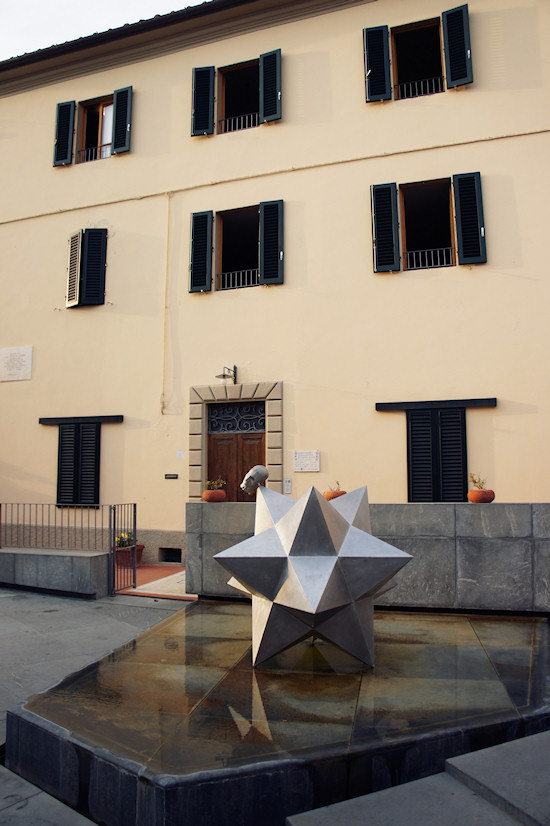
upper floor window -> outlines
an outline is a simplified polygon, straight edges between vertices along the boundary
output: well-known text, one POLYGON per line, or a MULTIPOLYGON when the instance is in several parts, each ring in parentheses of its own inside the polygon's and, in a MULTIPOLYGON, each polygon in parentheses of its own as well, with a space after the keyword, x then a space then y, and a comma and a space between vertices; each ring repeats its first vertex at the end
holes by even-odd
POLYGON ((105 281, 107 229, 94 229, 83 229, 71 236, 69 243, 69 255, 66 302, 67 307, 98 305, 104 304, 105 298, 105 281))
POLYGON ((444 12, 441 17, 390 29, 386 25, 364 29, 364 46, 366 97, 367 102, 383 100, 412 98, 442 92, 450 88, 473 82, 468 9, 467 4, 444 12), (442 71, 445 64, 445 77, 442 71))
POLYGON ((215 241, 216 278, 215 289, 220 290, 283 283, 283 201, 271 201, 248 207, 216 213, 215 224, 212 210, 192 214, 191 262, 190 267, 190 292, 203 292, 212 290, 213 228, 215 241))
POLYGON ((214 66, 201 67, 193 69, 193 90, 192 135, 202 135, 213 134, 215 122, 218 134, 251 128, 263 123, 281 118, 281 53, 279 49, 262 55, 257 59, 218 69, 217 119, 215 115, 215 80, 216 70, 214 66))
POLYGON ((111 154, 118 154, 130 151, 131 112, 132 104, 132 86, 116 90, 112 95, 79 103, 77 107, 76 101, 68 101, 57 105, 54 157, 53 166, 71 165, 73 158, 75 122, 75 115, 78 115, 76 147, 76 162, 80 163, 110 157, 111 154))
POLYGON ((457 263, 462 264, 486 263, 487 259, 480 172, 455 175, 451 178, 403 184, 398 187, 395 183, 372 185, 371 192, 373 239, 374 272, 383 272, 451 266, 457 263), (401 248, 404 252, 401 262, 401 248))

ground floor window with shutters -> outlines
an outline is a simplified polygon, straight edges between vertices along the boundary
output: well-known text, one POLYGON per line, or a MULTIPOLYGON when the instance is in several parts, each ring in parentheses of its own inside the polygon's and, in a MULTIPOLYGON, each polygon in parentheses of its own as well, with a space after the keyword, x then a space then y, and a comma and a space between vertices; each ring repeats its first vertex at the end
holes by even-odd
POLYGON ((466 426, 466 408, 496 407, 496 398, 446 401, 409 402, 397 403, 376 403, 376 411, 405 411, 407 428, 407 473, 409 502, 459 502, 467 500, 468 482, 466 426))
POLYGON ((114 154, 121 154, 130 150, 130 140, 132 97, 132 86, 115 90, 112 94, 98 98, 79 102, 67 101, 57 105, 54 157, 53 166, 62 166, 71 165, 73 158, 74 134, 76 120, 76 164, 107 158, 114 154))
POLYGON ((281 50, 275 50, 248 61, 217 69, 218 81, 218 91, 216 97, 215 90, 216 68, 212 66, 201 67, 193 69, 193 91, 192 136, 213 134, 215 121, 217 134, 222 134, 247 129, 265 123, 281 119, 281 50), (217 98, 217 118, 215 118, 215 103, 217 98))
POLYGON ((284 278, 283 225, 283 201, 270 201, 243 208, 215 213, 208 211, 192 214, 191 234, 190 292, 206 292, 212 289, 213 250, 215 265, 215 290, 223 290, 283 283, 284 278))
POLYGON ((372 185, 371 193, 374 271, 379 272, 446 267, 456 265, 479 264, 487 262, 485 231, 480 172, 456 174, 451 178, 399 184, 393 183, 372 185))
POLYGON ((123 416, 115 416, 39 418, 39 424, 58 426, 57 504, 61 506, 77 505, 96 506, 100 503, 99 483, 101 428, 102 424, 123 422, 123 416))

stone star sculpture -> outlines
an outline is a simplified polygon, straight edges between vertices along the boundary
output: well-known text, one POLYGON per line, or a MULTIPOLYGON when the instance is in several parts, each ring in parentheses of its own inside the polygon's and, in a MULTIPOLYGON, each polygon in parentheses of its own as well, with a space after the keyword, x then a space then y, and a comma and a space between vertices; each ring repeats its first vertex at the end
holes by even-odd
POLYGON ((313 635, 334 644, 369 666, 374 665, 373 618, 373 599, 383 591, 386 583, 411 559, 410 555, 371 535, 367 488, 363 487, 328 502, 313 486, 298 502, 260 485, 257 494, 254 536, 215 555, 215 559, 233 576, 228 583, 252 596, 252 642, 253 664, 258 665, 289 647, 313 635))

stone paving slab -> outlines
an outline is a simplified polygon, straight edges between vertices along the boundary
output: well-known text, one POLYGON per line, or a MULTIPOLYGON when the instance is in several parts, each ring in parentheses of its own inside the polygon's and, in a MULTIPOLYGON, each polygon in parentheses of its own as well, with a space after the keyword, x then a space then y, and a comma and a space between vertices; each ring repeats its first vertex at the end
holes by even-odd
POLYGON ((533 824, 550 824, 550 732, 544 732, 524 739, 502 744, 480 752, 476 752, 447 760, 446 771, 469 788, 524 823, 533 824))
POLYGON ((4 826, 87 826, 93 822, 69 808, 20 777, 0 766, 0 823, 4 826))

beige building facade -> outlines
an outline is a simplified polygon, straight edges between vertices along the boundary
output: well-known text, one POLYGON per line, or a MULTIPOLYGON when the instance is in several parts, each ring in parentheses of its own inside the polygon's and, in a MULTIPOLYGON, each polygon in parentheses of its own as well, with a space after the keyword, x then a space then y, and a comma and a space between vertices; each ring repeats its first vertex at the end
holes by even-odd
POLYGON ((155 545, 175 544, 185 528, 185 502, 200 497, 204 482, 243 448, 233 485, 250 455, 262 458, 270 471, 269 486, 298 498, 312 484, 322 490, 338 482, 348 490, 367 483, 371 502, 465 501, 469 471, 483 475, 501 502, 549 502, 548 447, 550 392, 544 357, 549 345, 550 279, 546 262, 550 138, 550 7, 546 0, 477 0, 451 9, 441 0, 295 0, 214 0, 203 5, 0 63, 2 126, 0 393, 2 409, 0 502, 137 503, 139 527, 159 533, 155 545), (242 435, 262 433, 255 455, 242 435))

